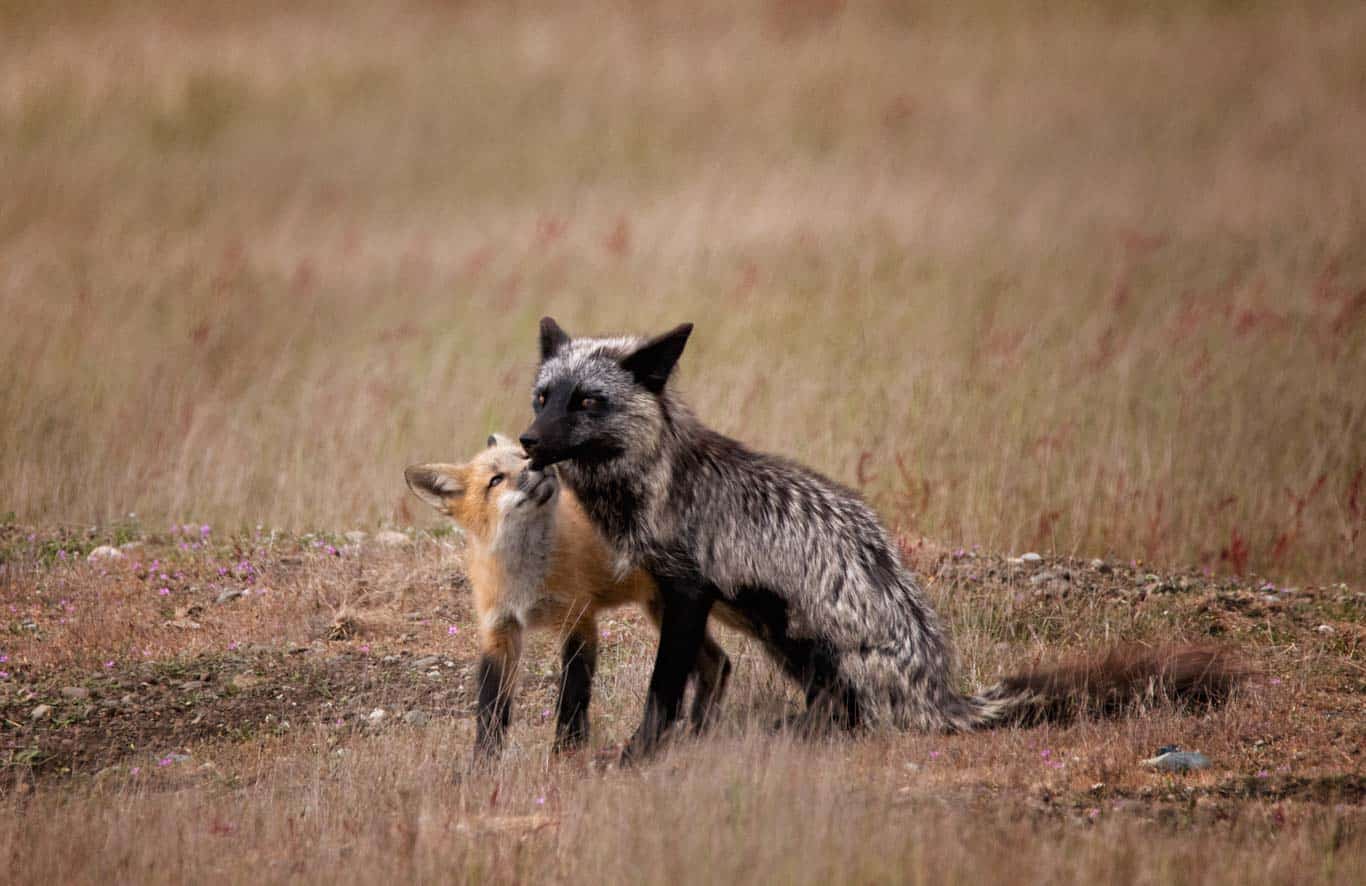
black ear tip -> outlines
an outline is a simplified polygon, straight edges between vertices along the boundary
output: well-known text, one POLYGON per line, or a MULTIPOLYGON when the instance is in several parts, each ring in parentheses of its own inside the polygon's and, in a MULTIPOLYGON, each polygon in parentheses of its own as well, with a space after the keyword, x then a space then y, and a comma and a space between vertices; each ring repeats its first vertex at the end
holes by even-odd
POLYGON ((547 315, 542 317, 539 323, 541 330, 550 333, 560 330, 560 326, 553 317, 547 315))
POLYGON ((490 434, 487 439, 486 445, 491 448, 496 446, 497 442, 496 435, 490 434))

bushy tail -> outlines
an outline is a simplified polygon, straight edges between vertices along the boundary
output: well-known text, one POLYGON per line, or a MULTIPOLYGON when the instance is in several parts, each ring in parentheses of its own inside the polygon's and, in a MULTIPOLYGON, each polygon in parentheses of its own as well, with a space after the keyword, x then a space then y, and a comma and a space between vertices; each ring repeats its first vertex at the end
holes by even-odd
POLYGON ((1026 726, 1049 722, 1068 722, 1081 713, 1115 716, 1138 706, 1171 702, 1209 705, 1221 703, 1245 674, 1228 650, 1206 647, 1186 647, 1162 650, 1150 650, 1129 647, 1114 649, 1103 656, 1074 660, 1047 668, 1035 668, 1007 678, 967 700, 970 710, 970 728, 978 729, 1014 725, 1026 726))

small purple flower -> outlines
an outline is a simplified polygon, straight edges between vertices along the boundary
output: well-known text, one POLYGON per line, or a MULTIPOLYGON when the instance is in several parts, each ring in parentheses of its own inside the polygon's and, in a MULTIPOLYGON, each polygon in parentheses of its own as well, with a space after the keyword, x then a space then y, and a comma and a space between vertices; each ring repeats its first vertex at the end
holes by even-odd
POLYGON ((10 675, 8 671, 0 670, 0 679, 8 679, 10 675))
POLYGON ((453 624, 448 626, 447 634, 452 636, 458 634, 458 626, 453 624))
POLYGON ((0 653, 0 664, 3 664, 9 662, 9 657, 7 653, 0 653))
POLYGON ((160 758, 157 762, 159 767, 166 767, 171 765, 174 763, 174 759, 170 755, 160 758))
POLYGON ((544 805, 546 801, 545 797, 543 796, 536 798, 536 805, 544 805))
POLYGON ((235 641, 230 642, 227 647, 230 651, 238 649, 240 646, 240 641, 235 641))
POLYGON ((112 669, 115 664, 114 660, 109 660, 104 663, 104 668, 108 669, 112 669))
POLYGON ((211 532, 211 528, 208 524, 204 524, 199 527, 199 530, 201 537, 207 537, 211 532))
POLYGON ((941 751, 937 750, 933 750, 929 752, 929 759, 934 760, 938 759, 941 755, 941 751))
POLYGON ((130 768, 129 774, 132 776, 136 776, 140 774, 142 768, 135 766, 130 768))
POLYGON ((167 587, 163 587, 158 591, 158 595, 165 596, 170 594, 170 589, 167 587))
POLYGON ((1281 685, 1283 681, 1278 677, 1274 677, 1269 680, 1269 684, 1274 686, 1275 685, 1281 685))
POLYGON ((1269 771, 1265 769, 1257 771, 1256 776, 1258 778, 1267 778, 1269 775, 1269 771))
POLYGON ((367 654, 370 652, 370 646, 367 644, 362 644, 359 648, 360 652, 367 654))
POLYGON ((61 549, 58 553, 59 559, 65 561, 67 558, 67 553, 65 549, 61 549))

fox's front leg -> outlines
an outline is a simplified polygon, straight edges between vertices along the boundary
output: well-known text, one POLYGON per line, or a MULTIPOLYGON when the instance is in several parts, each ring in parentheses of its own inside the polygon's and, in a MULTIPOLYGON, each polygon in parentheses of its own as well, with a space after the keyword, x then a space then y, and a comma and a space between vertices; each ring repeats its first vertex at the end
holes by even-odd
POLYGON ((490 760, 500 753, 510 721, 511 695, 521 648, 522 627, 516 621, 506 620, 481 630, 482 653, 477 672, 478 696, 476 739, 474 754, 477 761, 490 760))
POLYGON ((557 752, 574 749, 586 743, 589 735, 589 709, 597 656, 597 630, 595 618, 591 614, 581 617, 563 641, 560 692, 557 708, 556 734, 554 747, 557 752))
POLYGON ((622 763, 628 763, 643 759, 655 751, 666 733, 678 719, 687 679, 693 671, 706 634, 708 615, 715 599, 714 589, 697 582, 654 576, 660 592, 661 611, 659 646, 647 693, 645 712, 641 725, 623 750, 622 763))

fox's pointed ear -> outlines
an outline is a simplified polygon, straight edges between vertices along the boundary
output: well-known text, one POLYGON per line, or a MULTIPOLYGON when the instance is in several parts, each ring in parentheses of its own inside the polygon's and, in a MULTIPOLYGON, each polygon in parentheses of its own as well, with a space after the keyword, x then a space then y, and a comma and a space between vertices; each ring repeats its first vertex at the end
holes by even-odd
POLYGON ((405 469, 405 479, 410 489, 422 500, 437 510, 445 512, 450 501, 463 495, 465 490, 462 466, 438 463, 434 464, 412 465, 405 469))
POLYGON ((621 361, 620 365, 632 374, 637 382, 652 392, 657 394, 662 391, 683 351, 693 327, 692 323, 685 323, 648 341, 621 361))
POLYGON ((487 439, 487 448, 502 447, 509 447, 518 445, 514 441, 502 434, 494 432, 487 439))
POLYGON ((562 347, 570 342, 570 337, 557 323, 553 318, 546 316, 541 319, 539 338, 541 362, 545 362, 556 354, 562 347))

